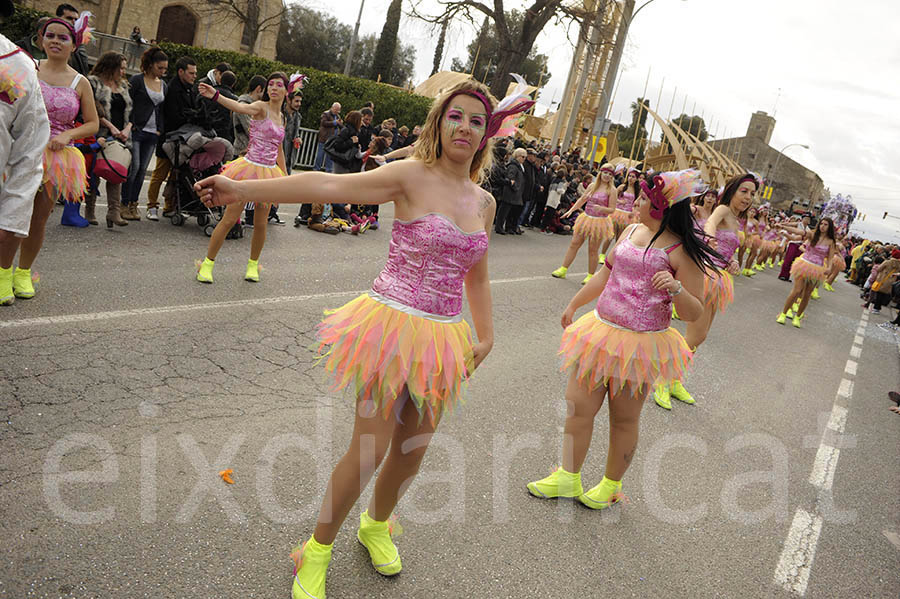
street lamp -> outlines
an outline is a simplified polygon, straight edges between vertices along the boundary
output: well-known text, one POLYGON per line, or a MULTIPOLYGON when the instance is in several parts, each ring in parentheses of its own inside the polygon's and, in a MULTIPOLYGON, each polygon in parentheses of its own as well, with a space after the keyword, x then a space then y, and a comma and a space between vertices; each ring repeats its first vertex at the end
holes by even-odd
POLYGON ((784 151, 790 147, 799 146, 809 150, 809 146, 806 144, 797 143, 793 143, 785 146, 779 152, 772 170, 772 173, 770 181, 774 183, 776 178, 778 165, 782 156, 784 151))

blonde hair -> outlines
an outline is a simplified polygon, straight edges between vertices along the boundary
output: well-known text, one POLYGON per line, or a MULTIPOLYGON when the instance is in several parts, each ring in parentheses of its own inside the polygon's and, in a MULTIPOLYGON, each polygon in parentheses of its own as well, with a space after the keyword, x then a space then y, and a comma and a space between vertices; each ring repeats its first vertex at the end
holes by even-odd
MULTIPOLYGON (((414 147, 413 158, 421 160, 427 166, 434 164, 441 156, 441 121, 446 105, 451 97, 458 94, 473 91, 477 92, 486 98, 490 104, 490 111, 496 110, 496 101, 490 93, 487 87, 473 79, 459 83, 441 95, 433 104, 427 116, 420 135, 414 147)), ((489 139, 482 148, 477 150, 472 160, 469 171, 470 180, 478 184, 486 180, 493 165, 494 145, 494 139, 489 139)))
MULTIPOLYGON (((602 176, 603 169, 601 167, 601 170, 593 180, 585 192, 586 195, 590 196, 596 193, 602 184, 601 176, 602 176)), ((616 188, 613 173, 609 173, 611 178, 610 182, 606 186, 606 193, 611 198, 616 190, 616 188)))
POLYGON ((519 147, 521 148, 516 148, 512 153, 513 157, 524 156, 528 157, 527 156, 527 150, 524 148, 519 147))

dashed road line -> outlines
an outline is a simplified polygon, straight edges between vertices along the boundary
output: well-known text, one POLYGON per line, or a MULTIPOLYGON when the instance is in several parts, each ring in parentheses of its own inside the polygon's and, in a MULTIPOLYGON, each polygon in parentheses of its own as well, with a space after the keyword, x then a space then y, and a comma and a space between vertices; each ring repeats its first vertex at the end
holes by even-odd
POLYGON ((783 551, 775 572, 775 583, 796 595, 803 596, 806 591, 823 521, 820 515, 813 515, 802 509, 798 509, 795 513, 785 544, 783 551))

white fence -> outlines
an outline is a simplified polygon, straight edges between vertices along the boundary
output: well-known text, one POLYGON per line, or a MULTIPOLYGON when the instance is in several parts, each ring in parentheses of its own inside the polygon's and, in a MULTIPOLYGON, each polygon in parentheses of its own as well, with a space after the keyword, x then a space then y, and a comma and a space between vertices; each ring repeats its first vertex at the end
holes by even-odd
POLYGON ((302 141, 302 144, 292 167, 293 170, 300 169, 311 170, 313 166, 316 154, 318 129, 310 129, 301 127, 299 135, 302 141))

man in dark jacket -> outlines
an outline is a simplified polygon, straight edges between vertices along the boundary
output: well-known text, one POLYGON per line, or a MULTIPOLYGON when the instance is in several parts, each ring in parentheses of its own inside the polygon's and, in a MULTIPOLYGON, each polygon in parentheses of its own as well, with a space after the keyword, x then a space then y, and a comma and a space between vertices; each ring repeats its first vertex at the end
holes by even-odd
POLYGON ((331 137, 335 135, 339 132, 343 122, 340 117, 341 104, 335 101, 330 110, 324 112, 320 117, 320 123, 317 140, 317 150, 313 170, 332 172, 333 166, 331 158, 325 153, 324 148, 325 142, 331 137))
POLYGON ((523 193, 523 209, 516 223, 517 232, 521 224, 527 221, 534 206, 535 199, 537 196, 539 184, 538 179, 538 170, 536 164, 536 153, 534 149, 529 147, 527 150, 526 161, 523 165, 525 172, 525 181, 523 193))
MULTIPOLYGON (((210 126, 215 130, 217 136, 227 139, 233 144, 235 140, 231 111, 217 102, 204 98, 201 100, 205 106, 210 126)), ((220 84, 213 86, 221 95, 234 101, 238 101, 238 96, 234 93, 233 88, 237 79, 234 73, 230 71, 225 71, 220 78, 220 84)))
POLYGON ((548 157, 547 154, 542 152, 537 157, 538 172, 536 176, 536 183, 538 187, 538 191, 535 196, 534 207, 530 219, 530 226, 534 228, 541 228, 543 220, 543 214, 546 207, 552 176, 552 172, 546 161, 548 157))
POLYGON ((525 182, 525 170, 523 166, 527 155, 525 148, 516 148, 513 153, 513 158, 506 164, 505 183, 496 216, 495 225, 495 233, 504 235, 508 233, 515 234, 519 231, 517 225, 523 206, 523 193, 525 182))
POLYGON ((374 113, 372 108, 365 106, 360 111, 362 115, 362 123, 359 130, 359 144, 363 151, 367 150, 371 141, 372 137, 377 135, 379 131, 372 126, 372 122, 374 118, 374 113))

